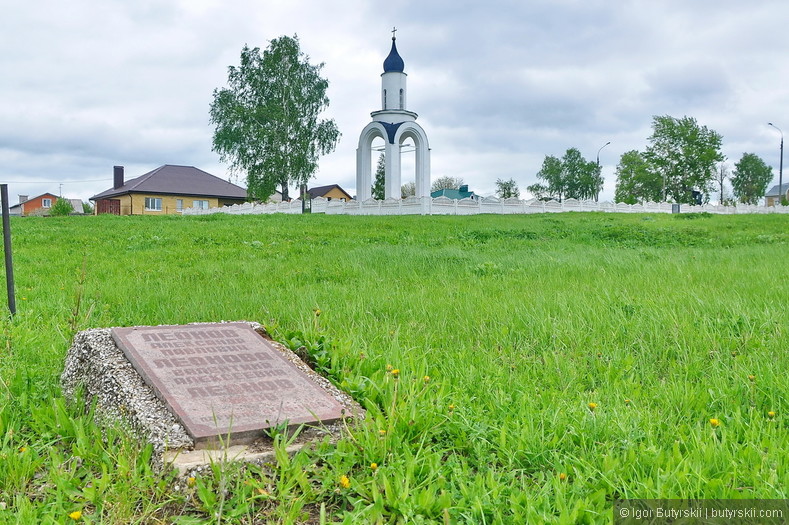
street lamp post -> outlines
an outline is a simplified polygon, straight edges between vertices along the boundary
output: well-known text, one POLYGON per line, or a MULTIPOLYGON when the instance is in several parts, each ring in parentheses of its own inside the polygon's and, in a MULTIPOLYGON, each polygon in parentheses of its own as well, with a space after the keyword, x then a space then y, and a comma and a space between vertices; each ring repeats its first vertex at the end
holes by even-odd
MULTIPOLYGON (((610 140, 598 149, 596 160, 596 164, 598 169, 598 178, 600 175, 600 153, 602 149, 611 144, 610 140)), ((597 202, 599 198, 599 189, 597 189, 595 193, 595 202, 597 202)))
POLYGON ((783 197, 782 190, 783 192, 782 183, 782 175, 783 153, 783 134, 780 128, 779 128, 772 123, 768 123, 768 125, 773 127, 778 130, 781 135, 780 150, 779 178, 779 182, 778 189, 779 196, 778 203, 781 204, 783 197))

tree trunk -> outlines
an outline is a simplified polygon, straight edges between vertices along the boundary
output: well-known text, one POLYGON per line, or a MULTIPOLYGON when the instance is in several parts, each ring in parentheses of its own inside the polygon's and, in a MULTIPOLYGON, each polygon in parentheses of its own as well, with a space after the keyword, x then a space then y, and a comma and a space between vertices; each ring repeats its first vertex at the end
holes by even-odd
POLYGON ((282 201, 285 202, 289 201, 288 188, 288 186, 287 181, 281 181, 281 187, 282 201))

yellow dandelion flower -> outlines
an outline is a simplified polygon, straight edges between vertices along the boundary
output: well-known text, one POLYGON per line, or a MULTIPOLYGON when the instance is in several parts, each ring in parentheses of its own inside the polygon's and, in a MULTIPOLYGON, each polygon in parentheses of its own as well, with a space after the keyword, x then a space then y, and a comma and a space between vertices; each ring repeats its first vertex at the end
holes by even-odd
POLYGON ((320 309, 318 308, 316 308, 313 310, 316 317, 319 317, 321 314, 322 313, 320 309))
POLYGON ((624 402, 629 405, 631 402, 631 400, 629 399, 625 399, 624 402))
POLYGON ((587 405, 590 411, 594 411, 597 407, 599 405, 595 404, 597 403, 591 402, 587 405))
POLYGON ((345 475, 342 475, 339 480, 339 482, 340 486, 344 489, 346 489, 350 487, 350 482, 349 478, 345 475))
POLYGON ((716 418, 711 418, 709 421, 710 425, 714 428, 716 428, 720 426, 720 420, 716 418))
POLYGON ((374 471, 377 470, 378 466, 377 463, 373 462, 370 466, 370 469, 374 471))
POLYGON ((774 411, 769 411, 767 414, 768 417, 772 419, 773 418, 777 415, 776 414, 774 411))
POLYGON ((749 381, 754 382, 755 380, 755 376, 753 375, 749 375, 748 377, 749 381))
POLYGON ((386 435, 387 431, 385 429, 381 429, 380 431, 379 429, 379 435, 383 436, 386 435))
POLYGON ((391 373, 394 378, 398 378, 400 373, 400 370, 398 369, 393 369, 392 368, 391 373))
POLYGON ((448 407, 449 411, 452 412, 455 410, 456 406, 457 405, 451 404, 448 407))
POLYGON ((424 383, 428 383, 429 382, 431 378, 429 376, 425 375, 423 378, 424 383))
POLYGON ((190 486, 194 486, 196 482, 196 481, 195 477, 191 477, 187 478, 187 485, 190 486))
POLYGON ((82 516, 82 512, 78 510, 73 512, 68 515, 71 519, 75 521, 80 520, 82 516))
POLYGON ((559 479, 560 481, 564 481, 568 478, 567 477, 566 473, 563 472, 559 474, 559 479))

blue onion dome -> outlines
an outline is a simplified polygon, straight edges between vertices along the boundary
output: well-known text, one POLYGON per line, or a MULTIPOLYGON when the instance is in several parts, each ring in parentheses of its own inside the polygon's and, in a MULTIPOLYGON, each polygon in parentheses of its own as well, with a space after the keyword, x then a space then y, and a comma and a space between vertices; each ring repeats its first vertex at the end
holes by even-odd
POLYGON ((395 37, 393 37, 391 50, 388 56, 383 63, 384 73, 393 72, 404 72, 404 62, 398 53, 395 43, 395 37))

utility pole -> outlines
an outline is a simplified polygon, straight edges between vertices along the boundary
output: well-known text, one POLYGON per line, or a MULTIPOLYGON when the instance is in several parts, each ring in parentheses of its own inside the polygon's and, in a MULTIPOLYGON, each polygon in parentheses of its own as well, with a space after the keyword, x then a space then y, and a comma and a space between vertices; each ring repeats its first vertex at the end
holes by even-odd
POLYGON ((785 195, 785 192, 783 192, 782 181, 782 175, 783 153, 783 147, 784 143, 782 130, 776 126, 772 123, 768 123, 768 125, 773 127, 778 130, 781 135, 780 148, 779 180, 778 191, 779 195, 778 200, 778 204, 781 204, 785 195))

